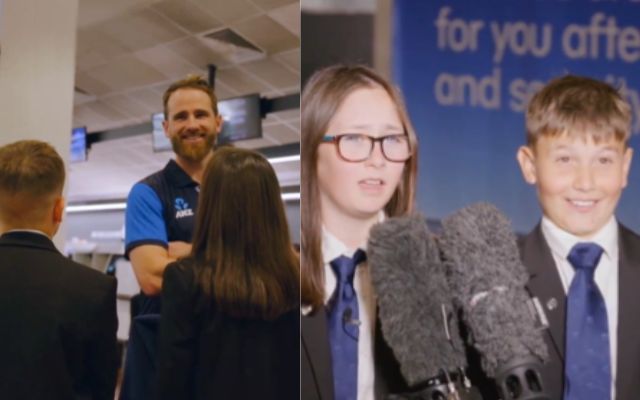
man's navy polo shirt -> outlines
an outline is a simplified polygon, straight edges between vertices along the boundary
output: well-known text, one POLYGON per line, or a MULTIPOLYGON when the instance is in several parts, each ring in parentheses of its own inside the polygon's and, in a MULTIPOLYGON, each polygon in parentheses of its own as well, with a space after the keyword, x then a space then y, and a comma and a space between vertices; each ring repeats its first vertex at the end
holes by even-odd
MULTIPOLYGON (((131 250, 140 245, 153 244, 168 248, 168 243, 172 241, 182 241, 191 243, 199 194, 199 184, 193 180, 174 160, 170 160, 165 168, 145 178, 133 186, 128 196, 125 217, 125 255, 128 259, 131 250)), ((159 296, 149 297, 141 294, 132 308, 138 314, 160 313, 161 308, 161 301, 159 296)))
POLYGON ((145 178, 133 186, 128 197, 125 218, 125 253, 127 257, 132 249, 140 245, 153 244, 168 248, 168 242, 175 241, 191 242, 193 232, 199 192, 199 184, 191 179, 174 160, 170 160, 165 168, 145 178))

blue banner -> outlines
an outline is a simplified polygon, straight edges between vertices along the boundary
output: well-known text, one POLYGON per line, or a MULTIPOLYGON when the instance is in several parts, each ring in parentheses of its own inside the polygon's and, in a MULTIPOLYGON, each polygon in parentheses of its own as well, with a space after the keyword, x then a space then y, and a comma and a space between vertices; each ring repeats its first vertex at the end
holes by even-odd
POLYGON ((420 140, 420 163, 418 197, 419 207, 428 217, 438 219, 463 206, 478 201, 493 202, 512 219, 515 230, 527 233, 540 218, 541 214, 534 188, 524 182, 515 157, 518 147, 525 143, 524 109, 531 95, 552 78, 569 73, 604 80, 619 88, 631 105, 633 112, 631 145, 636 153, 629 178, 629 184, 623 193, 617 212, 619 220, 636 231, 640 231, 640 75, 640 2, 631 0, 619 1, 523 1, 502 0, 481 1, 430 1, 394 0, 393 78, 403 92, 420 140))

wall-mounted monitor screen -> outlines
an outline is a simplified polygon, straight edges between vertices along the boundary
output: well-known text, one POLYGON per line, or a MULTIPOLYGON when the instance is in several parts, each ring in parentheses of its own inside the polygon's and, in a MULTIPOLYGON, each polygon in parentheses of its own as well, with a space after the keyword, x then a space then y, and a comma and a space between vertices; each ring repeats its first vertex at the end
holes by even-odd
POLYGON ((156 152, 171 150, 172 146, 170 141, 165 135, 162 124, 164 119, 164 113, 161 112, 152 114, 152 136, 153 150, 156 152))
POLYGON ((242 140, 253 139, 262 137, 262 130, 260 106, 260 98, 259 94, 254 94, 223 100, 218 102, 218 106, 219 112, 224 121, 217 143, 222 144, 234 142, 242 140))
POLYGON ((87 143, 86 136, 87 132, 86 127, 78 127, 72 129, 70 151, 70 161, 71 163, 86 161, 87 157, 87 143))

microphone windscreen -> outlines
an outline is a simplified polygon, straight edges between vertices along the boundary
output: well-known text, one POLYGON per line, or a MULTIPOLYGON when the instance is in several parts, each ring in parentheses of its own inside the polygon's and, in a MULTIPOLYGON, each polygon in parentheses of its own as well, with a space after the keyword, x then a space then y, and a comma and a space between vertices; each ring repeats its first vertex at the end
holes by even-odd
POLYGON ((440 374, 442 369, 450 371, 466 365, 463 344, 458 331, 458 324, 449 294, 444 267, 440 260, 439 250, 428 230, 426 220, 422 215, 416 214, 410 216, 390 218, 372 228, 368 245, 368 259, 372 280, 377 297, 378 311, 384 338, 391 348, 400 364, 402 373, 409 385, 415 385, 440 374), (445 318, 447 319, 452 343, 447 340, 445 318), (442 306, 444 304, 446 317, 443 317, 442 306))
POLYGON ((489 376, 494 377, 499 367, 516 358, 534 356, 541 362, 549 358, 541 329, 537 327, 535 313, 525 286, 529 276, 520 258, 516 237, 512 231, 510 221, 493 204, 481 203, 463 208, 443 220, 443 233, 440 244, 449 273, 449 282, 456 301, 463 310, 463 318, 470 331, 472 345, 481 353, 483 368, 489 376))

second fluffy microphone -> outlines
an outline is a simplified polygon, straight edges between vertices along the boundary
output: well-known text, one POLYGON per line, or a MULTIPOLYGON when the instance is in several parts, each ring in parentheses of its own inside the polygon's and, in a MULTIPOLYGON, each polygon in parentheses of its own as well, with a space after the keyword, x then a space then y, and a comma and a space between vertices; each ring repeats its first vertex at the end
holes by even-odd
POLYGON ((371 274, 377 296, 378 312, 385 340, 389 344, 400 364, 402 373, 410 386, 417 388, 419 395, 400 398, 427 398, 420 395, 429 392, 429 387, 444 382, 453 385, 443 393, 457 391, 461 395, 457 398, 479 398, 464 396, 465 388, 461 381, 461 368, 467 367, 464 348, 458 332, 458 324, 449 291, 444 266, 440 260, 440 252, 427 227, 426 220, 420 214, 406 217, 392 218, 374 227, 371 232, 368 247, 368 257, 371 274), (459 376, 454 384, 449 378, 454 375, 459 376))
POLYGON ((548 399, 544 392, 540 369, 548 354, 541 329, 536 322, 535 308, 525 288, 528 278, 526 270, 520 259, 516 238, 511 229, 509 220, 491 204, 481 203, 461 209, 443 221, 444 232, 441 243, 449 273, 449 280, 454 298, 463 311, 463 319, 470 332, 470 344, 476 348, 481 356, 483 370, 494 379, 504 399, 548 399))

